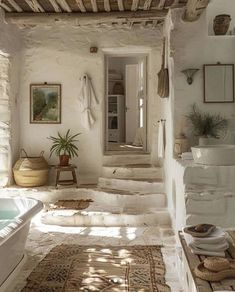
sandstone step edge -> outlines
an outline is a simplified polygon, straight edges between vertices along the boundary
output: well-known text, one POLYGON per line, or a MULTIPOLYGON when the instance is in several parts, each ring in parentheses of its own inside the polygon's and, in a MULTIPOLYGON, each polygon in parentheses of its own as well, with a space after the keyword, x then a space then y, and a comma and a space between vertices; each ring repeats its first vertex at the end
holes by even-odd
POLYGON ((170 221, 170 216, 168 211, 159 211, 155 213, 139 214, 110 214, 106 212, 90 212, 82 211, 71 216, 56 215, 55 213, 48 212, 42 215, 41 222, 44 224, 54 225, 65 226, 98 227, 111 227, 134 226, 132 227, 141 226, 169 226, 171 222, 170 221))

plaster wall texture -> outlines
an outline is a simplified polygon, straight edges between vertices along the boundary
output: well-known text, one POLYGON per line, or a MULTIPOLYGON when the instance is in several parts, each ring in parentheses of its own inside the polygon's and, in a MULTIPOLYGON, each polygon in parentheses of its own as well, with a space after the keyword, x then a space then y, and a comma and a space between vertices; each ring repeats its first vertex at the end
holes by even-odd
POLYGON ((177 199, 176 204, 176 227, 179 231, 183 226, 204 223, 206 222, 224 227, 234 227, 235 216, 233 211, 235 203, 235 189, 233 179, 234 178, 235 166, 204 166, 195 164, 191 161, 183 161, 179 160, 175 162, 175 168, 174 179, 176 183, 176 195, 177 199))
MULTIPOLYGON (((174 89, 175 99, 174 104, 175 108, 174 112, 175 116, 174 120, 175 124, 175 136, 182 132, 190 135, 191 128, 189 130, 185 116, 190 110, 190 105, 196 103, 201 110, 213 113, 219 113, 229 118, 235 118, 235 104, 209 104, 203 103, 203 64, 214 64, 218 62, 234 64, 235 60, 234 52, 235 44, 235 37, 209 37, 207 27, 207 16, 205 12, 198 21, 191 23, 185 23, 179 19, 180 15, 177 11, 173 15, 173 19, 175 26, 172 36, 172 41, 171 45, 173 52, 175 70, 174 75, 175 80, 174 85, 174 89), (188 86, 185 75, 181 71, 188 68, 197 68, 201 70, 195 75, 193 84, 188 86)), ((214 9, 214 1, 209 6, 207 11, 209 12, 214 9)))
MULTIPOLYGON (((167 53, 170 78, 170 96, 167 100, 163 100, 161 104, 162 112, 167 121, 166 124, 166 157, 164 163, 166 188, 168 197, 168 204, 173 220, 173 225, 177 226, 178 222, 175 221, 178 212, 182 224, 186 215, 186 210, 183 196, 184 192, 179 175, 175 180, 176 165, 173 156, 174 139, 182 132, 189 136, 192 143, 198 143, 193 135, 185 116, 189 112, 191 104, 196 103, 201 110, 213 113, 218 113, 230 119, 230 124, 233 125, 235 116, 235 105, 230 103, 226 104, 207 104, 203 103, 203 64, 214 64, 218 62, 234 64, 235 60, 234 54, 235 42, 235 37, 208 37, 208 28, 208 13, 212 14, 217 12, 218 0, 211 2, 206 12, 202 15, 198 21, 190 23, 182 21, 182 9, 173 10, 166 21, 164 33, 170 40, 167 53), (192 86, 187 84, 185 75, 181 71, 188 68, 199 68, 200 70, 195 76, 192 86)), ((230 0, 227 5, 235 5, 230 0)))
MULTIPOLYGON (((101 172, 104 138, 104 130, 105 62, 105 52, 129 52, 147 50, 149 54, 148 67, 148 105, 149 109, 148 124, 149 150, 156 148, 157 142, 157 129, 152 126, 159 119, 160 111, 160 105, 157 96, 157 72, 159 71, 161 59, 159 54, 160 50, 161 31, 148 29, 122 30, 98 28, 96 30, 92 29, 71 27, 56 26, 50 27, 44 26, 23 30, 24 44, 24 48, 22 54, 22 72, 20 80, 20 122, 21 130, 20 147, 24 148, 32 155, 38 154, 41 150, 45 150, 46 154, 46 158, 48 158, 51 144, 46 138, 50 135, 56 135, 57 131, 64 132, 70 128, 72 132, 80 132, 83 134, 79 136, 79 158, 72 161, 80 167, 80 174, 82 182, 95 182, 101 172), (62 123, 57 125, 38 125, 29 123, 29 87, 30 83, 44 83, 62 83, 62 123), (81 110, 78 103, 79 77, 85 73, 90 75, 96 94, 99 100, 99 105, 94 108, 96 119, 96 123, 89 132, 82 127, 80 120, 81 110), (100 49, 97 54, 90 54, 89 50, 90 46, 96 46, 100 49)), ((52 157, 49 163, 56 163, 58 158, 52 157)), ((152 151, 153 159, 157 161, 156 151, 152 151)))
POLYGON ((1 98, 9 100, 10 114, 10 130, 11 136, 10 143, 11 145, 10 162, 12 165, 18 156, 19 150, 19 134, 20 130, 19 125, 19 102, 18 98, 19 90, 19 78, 20 74, 21 54, 21 39, 19 34, 19 30, 15 26, 6 24, 4 20, 4 14, 0 9, 0 25, 1 29, 0 36, 0 53, 3 57, 2 58, 8 59, 8 67, 7 72, 1 63, 0 70, 0 75, 5 81, 1 83, 2 89, 5 93, 6 97, 1 94, 1 98))

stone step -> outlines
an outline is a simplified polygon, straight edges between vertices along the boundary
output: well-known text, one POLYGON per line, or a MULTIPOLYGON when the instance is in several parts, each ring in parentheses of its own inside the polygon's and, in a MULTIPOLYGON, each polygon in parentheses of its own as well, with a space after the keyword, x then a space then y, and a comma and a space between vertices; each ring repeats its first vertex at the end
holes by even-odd
POLYGON ((142 178, 136 179, 127 179, 121 178, 123 179, 113 178, 109 178, 101 177, 99 178, 98 187, 105 188, 107 188, 119 190, 125 190, 133 192, 143 193, 147 194, 152 193, 164 193, 164 184, 162 180, 163 179, 144 179, 146 178, 140 179, 142 178))
POLYGON ((111 155, 104 155, 103 158, 103 165, 109 165, 109 166, 114 165, 118 165, 135 164, 150 164, 151 160, 151 158, 149 154, 121 154, 117 155, 113 154, 111 155))
POLYGON ((153 166, 150 164, 132 164, 128 165, 104 165, 102 168, 102 176, 108 178, 130 178, 128 179, 137 178, 147 178, 145 179, 152 178, 163 178, 163 172, 162 168, 153 166))
POLYGON ((151 212, 149 211, 144 213, 132 208, 128 209, 122 209, 115 207, 109 206, 109 209, 105 210, 103 206, 93 205, 91 203, 90 207, 85 210, 80 211, 76 210, 62 210, 50 211, 43 213, 41 218, 43 224, 56 225, 61 226, 65 226, 100 227, 114 227, 131 226, 135 227, 140 226, 154 226, 169 227, 171 223, 170 216, 166 209, 156 209, 151 212))
POLYGON ((62 199, 74 200, 85 199, 83 200, 90 199, 96 203, 105 206, 118 206, 124 208, 124 207, 128 208, 129 207, 138 206, 139 210, 150 210, 153 206, 156 208, 161 208, 166 207, 167 201, 166 194, 162 193, 157 193, 141 194, 133 192, 121 190, 117 190, 104 188, 98 188, 94 186, 86 187, 80 186, 80 188, 66 188, 64 187, 57 190, 54 187, 48 188, 41 187, 32 189, 28 188, 15 188, 1 189, 1 195, 4 196, 5 195, 13 197, 18 196, 26 197, 30 197, 41 200, 44 204, 48 205, 62 199))

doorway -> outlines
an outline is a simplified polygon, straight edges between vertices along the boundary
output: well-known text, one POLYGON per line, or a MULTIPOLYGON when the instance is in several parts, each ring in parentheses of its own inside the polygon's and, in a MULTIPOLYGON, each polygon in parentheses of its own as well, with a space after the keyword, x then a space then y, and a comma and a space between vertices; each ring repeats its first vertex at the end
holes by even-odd
POLYGON ((147 55, 142 55, 131 54, 129 55, 120 56, 110 55, 106 57, 106 107, 105 111, 106 121, 105 150, 110 151, 130 152, 141 153, 146 152, 147 139, 146 130, 146 117, 147 113, 146 108, 147 101, 146 86, 146 73, 147 55))

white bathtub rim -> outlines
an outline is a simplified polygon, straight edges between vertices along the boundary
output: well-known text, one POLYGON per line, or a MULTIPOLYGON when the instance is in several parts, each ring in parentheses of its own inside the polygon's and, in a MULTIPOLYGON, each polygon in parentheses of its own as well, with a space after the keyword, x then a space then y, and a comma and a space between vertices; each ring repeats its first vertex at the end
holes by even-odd
POLYGON ((34 201, 35 203, 32 208, 31 208, 21 215, 12 220, 9 224, 0 231, 0 246, 2 245, 12 236, 19 230, 25 226, 32 218, 34 216, 43 209, 43 203, 40 201, 32 198, 28 198, 14 197, 15 198, 7 197, 0 197, 0 201, 2 199, 10 199, 15 201, 17 199, 34 201))

